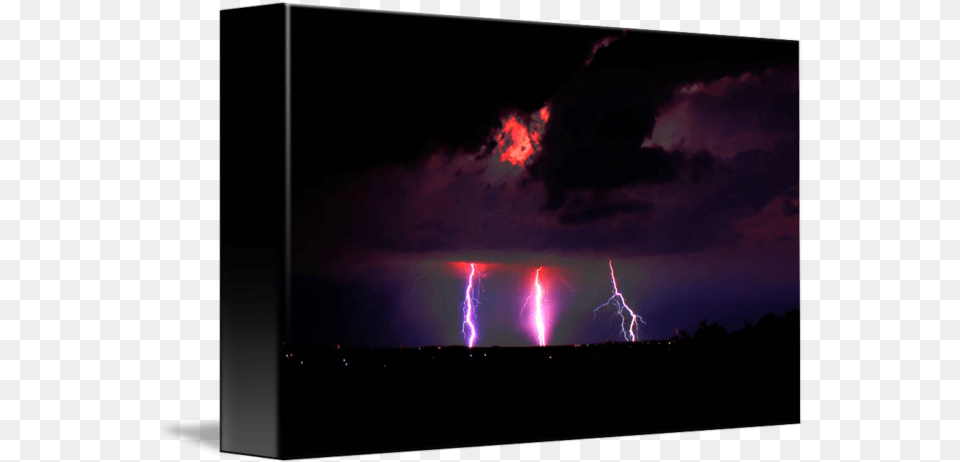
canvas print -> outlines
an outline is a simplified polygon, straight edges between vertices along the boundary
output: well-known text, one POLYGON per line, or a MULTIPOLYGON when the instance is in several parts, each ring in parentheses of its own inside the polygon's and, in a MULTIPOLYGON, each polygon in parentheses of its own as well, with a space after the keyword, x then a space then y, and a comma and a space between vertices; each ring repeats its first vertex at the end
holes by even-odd
MULTIPOLYGON (((284 51, 276 63, 286 82, 277 94, 286 119, 284 168, 276 171, 277 211, 285 225, 276 237, 285 259, 278 276, 285 294, 277 318, 277 424, 284 457, 349 454, 799 423, 799 109, 798 42, 610 28, 357 11, 332 8, 290 7, 283 13, 284 51)), ((237 188, 260 189, 263 177, 238 180, 237 188)), ((235 226, 257 226, 262 217, 237 218, 235 226)), ((255 155, 283 158, 283 150, 255 155)))

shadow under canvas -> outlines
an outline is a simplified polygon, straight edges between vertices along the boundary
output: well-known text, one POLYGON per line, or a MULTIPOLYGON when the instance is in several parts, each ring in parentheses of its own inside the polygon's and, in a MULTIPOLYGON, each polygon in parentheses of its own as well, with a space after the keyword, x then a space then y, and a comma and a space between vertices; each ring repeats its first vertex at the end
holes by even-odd
POLYGON ((219 421, 202 421, 191 423, 175 423, 168 425, 165 429, 169 435, 174 436, 181 440, 194 441, 199 443, 203 446, 215 451, 220 451, 220 426, 219 421))

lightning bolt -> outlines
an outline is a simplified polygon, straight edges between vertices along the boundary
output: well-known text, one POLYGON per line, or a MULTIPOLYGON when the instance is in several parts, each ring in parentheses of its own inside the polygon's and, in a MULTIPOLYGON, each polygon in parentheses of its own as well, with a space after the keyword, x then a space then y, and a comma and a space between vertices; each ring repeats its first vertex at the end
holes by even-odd
POLYGON ((542 299, 543 301, 543 289, 539 282, 539 274, 542 267, 537 269, 534 284, 534 295, 535 307, 534 320, 538 335, 539 346, 546 346, 545 333, 545 326, 543 316, 542 299))
POLYGON ((476 271, 475 264, 470 264, 471 271, 469 277, 468 284, 465 292, 464 307, 464 318, 462 332, 466 337, 466 341, 469 348, 474 346, 477 336, 476 326, 473 321, 474 315, 474 305, 473 282, 476 271), (466 332, 469 328, 469 334, 466 332))
POLYGON ((626 341, 636 342, 639 334, 639 327, 636 321, 645 324, 642 318, 634 313, 632 309, 627 305, 621 292, 619 291, 611 259, 609 263, 613 293, 606 303, 599 306, 594 309, 594 317, 601 308, 608 306, 612 303, 617 309, 617 313, 621 318, 621 333, 626 341), (631 317, 630 318, 629 328, 627 325, 627 316, 631 317))

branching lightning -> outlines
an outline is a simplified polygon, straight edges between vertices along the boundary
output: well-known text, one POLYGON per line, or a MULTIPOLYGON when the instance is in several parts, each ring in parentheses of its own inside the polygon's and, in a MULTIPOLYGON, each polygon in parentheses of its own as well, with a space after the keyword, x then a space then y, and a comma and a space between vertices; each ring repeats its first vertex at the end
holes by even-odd
POLYGON ((464 318, 462 332, 466 337, 467 346, 471 348, 474 346, 477 336, 477 331, 474 322, 475 312, 475 304, 478 304, 474 290, 474 279, 476 272, 475 263, 470 263, 470 273, 467 287, 465 293, 463 312, 464 312, 464 318))
POLYGON ((639 332, 638 319, 641 324, 646 324, 641 317, 635 314, 633 310, 627 305, 621 292, 619 291, 611 259, 609 263, 613 293, 606 303, 599 306, 594 309, 594 316, 602 308, 613 304, 617 309, 617 314, 621 319, 621 333, 625 340, 636 343, 639 332), (627 324, 627 315, 630 319, 629 326, 627 324))

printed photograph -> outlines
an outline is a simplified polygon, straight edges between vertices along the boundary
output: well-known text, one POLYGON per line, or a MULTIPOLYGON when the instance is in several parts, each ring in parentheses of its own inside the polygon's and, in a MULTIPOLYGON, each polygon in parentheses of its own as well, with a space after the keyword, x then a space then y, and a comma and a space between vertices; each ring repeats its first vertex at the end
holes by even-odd
MULTIPOLYGON (((282 371, 283 405, 318 419, 342 446, 396 450, 421 445, 451 446, 792 423, 799 422, 799 79, 797 42, 565 25, 358 12, 318 8, 301 10, 291 19, 291 307, 285 319, 282 371)), ((304 417, 288 426, 293 432, 316 432, 318 422, 304 417)))

